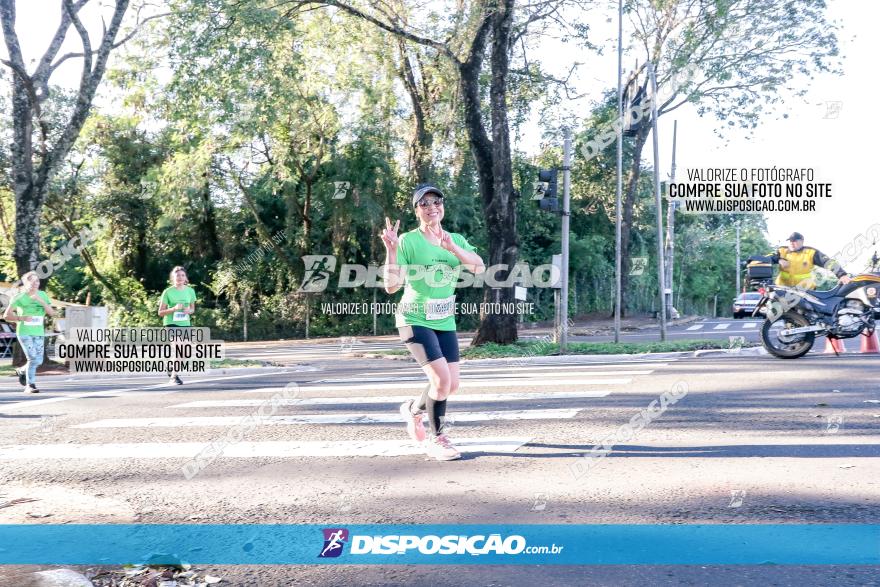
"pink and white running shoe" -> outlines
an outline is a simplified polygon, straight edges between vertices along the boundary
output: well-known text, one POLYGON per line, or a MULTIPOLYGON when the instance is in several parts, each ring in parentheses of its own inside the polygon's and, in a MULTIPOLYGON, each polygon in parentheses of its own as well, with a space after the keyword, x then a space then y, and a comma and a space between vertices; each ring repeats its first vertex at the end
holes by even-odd
POLYGON ((425 440, 426 434, 424 426, 422 422, 422 413, 416 414, 412 414, 412 405, 414 400, 410 399, 401 404, 399 411, 406 425, 408 435, 413 441, 421 443, 425 440))
POLYGON ((449 461, 461 458, 461 453, 455 447, 446 435, 441 434, 428 438, 424 443, 426 454, 435 459, 441 461, 449 461))

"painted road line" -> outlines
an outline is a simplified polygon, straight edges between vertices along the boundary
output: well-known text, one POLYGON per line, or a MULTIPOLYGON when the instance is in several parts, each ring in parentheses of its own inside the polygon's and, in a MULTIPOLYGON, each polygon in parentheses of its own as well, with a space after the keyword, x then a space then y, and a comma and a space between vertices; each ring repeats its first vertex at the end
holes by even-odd
POLYGON ((746 329, 752 329, 756 328, 759 324, 758 322, 748 322, 743 324, 743 328, 746 329))
POLYGON ((714 328, 714 330, 725 330, 729 328, 731 324, 732 323, 718 323, 714 328))
MULTIPOLYGON (((462 363, 460 370, 461 375, 488 373, 508 373, 511 378, 519 374, 520 370, 529 371, 541 370, 558 371, 568 369, 585 369, 612 368, 617 365, 633 369, 667 367, 669 363, 656 363, 655 361, 634 359, 615 362, 610 361, 570 362, 566 361, 554 362, 538 362, 518 363, 514 358, 510 364, 495 369, 486 364, 478 364, 462 363)), ((388 376, 396 380, 402 375, 418 374, 424 376, 424 372, 420 368, 403 366, 393 370, 366 370, 361 373, 364 377, 388 376)), ((664 361, 677 361, 677 358, 664 358, 664 361)), ((499 362, 494 364, 504 364, 499 362)), ((615 370, 615 374, 620 372, 615 370)))
MULTIPOLYGON (((242 422, 242 416, 209 416, 207 417, 173 417, 108 419, 72 426, 72 428, 167 428, 220 426, 225 427, 234 426, 242 422)), ((402 422, 399 412, 370 414, 356 413, 287 415, 262 417, 255 417, 254 421, 259 425, 304 425, 327 424, 385 424, 402 422)), ((531 420, 570 419, 575 417, 580 409, 548 409, 472 412, 457 412, 453 414, 455 423, 492 421, 497 420, 531 420)))
MULTIPOLYGON (((599 378, 563 379, 558 377, 547 378, 541 381, 516 379, 512 378, 497 378, 490 380, 471 380, 461 381, 460 390, 491 387, 523 387, 552 384, 568 386, 581 385, 627 385, 633 380, 629 378, 599 378)), ((346 391, 361 390, 418 389, 425 386, 427 381, 421 378, 419 380, 408 383, 392 383, 349 385, 299 385, 301 390, 311 392, 346 391)))
MULTIPOLYGON (((600 376, 626 375, 628 376, 647 375, 654 372, 650 370, 640 371, 588 372, 565 372, 556 374, 550 377, 545 373, 537 373, 523 372, 503 378, 510 381, 523 379, 533 381, 537 379, 543 382, 554 381, 561 381, 565 382, 571 377, 581 377, 585 375, 600 376)), ((409 381, 427 383, 424 373, 412 375, 393 377, 376 377, 325 379, 309 382, 316 384, 340 384, 349 383, 353 384, 368 383, 376 383, 386 381, 405 382, 409 381)), ((484 374, 462 374, 459 381, 477 381, 488 380, 484 374)), ((277 388, 260 388, 245 391, 248 393, 263 393, 277 390, 277 388)), ((613 381, 607 379, 603 381, 613 381)))
MULTIPOLYGON (((630 375, 646 375, 652 373, 652 370, 633 370, 629 371, 587 372, 563 372, 555 374, 550 380, 564 380, 570 377, 578 377, 586 375, 597 376, 630 375)), ((373 378, 354 378, 324 379, 312 383, 371 383, 393 380, 385 377, 377 377, 373 378)), ((517 372, 514 376, 533 379, 539 378, 543 381, 548 381, 548 373, 526 372, 517 372)), ((427 382, 424 374, 410 376, 394 377, 393 381, 414 381, 427 382)), ((462 374, 459 380, 481 380, 486 379, 485 374, 462 374)), ((248 393, 259 393, 265 391, 260 389, 248 390, 248 393)), ((513 374, 509 378, 513 378, 513 374)))
POLYGON ((700 330, 702 329, 704 325, 702 324, 697 324, 692 326, 691 326, 686 329, 688 331, 693 331, 700 330))
MULTIPOLYGON (((473 402, 477 403, 484 402, 530 401, 560 399, 580 399, 605 397, 613 393, 609 390, 592 390, 588 391, 535 393, 475 394, 454 394, 449 401, 457 403, 473 402)), ((363 396, 355 397, 341 396, 339 397, 292 398, 280 398, 271 403, 280 406, 306 406, 329 405, 369 404, 400 404, 413 396, 363 396)), ((245 400, 200 400, 168 406, 172 408, 216 408, 239 407, 258 407, 267 403, 272 400, 261 399, 245 400)))
MULTIPOLYGON (((619 375, 647 375, 653 373, 653 370, 584 371, 580 369, 587 366, 577 365, 577 370, 569 371, 562 369, 558 365, 553 367, 530 367, 526 370, 521 371, 508 369, 485 369, 471 368, 460 372, 460 379, 475 379, 484 378, 486 374, 495 372, 509 374, 509 377, 547 377, 547 373, 541 371, 556 371, 554 377, 559 376, 568 377, 586 375, 602 376, 619 375)), ((368 377, 339 378, 321 379, 313 383, 338 383, 377 382, 390 380, 386 377, 368 377)), ((389 377, 396 381, 425 380, 424 373, 417 373, 400 377, 400 373, 388 373, 389 377)), ((364 375, 378 375, 373 373, 367 373, 364 375)), ((258 392, 262 390, 250 390, 250 392, 258 392)))
MULTIPOLYGON (((165 458, 193 459, 202 451, 209 447, 211 443, 112 443, 108 444, 61 444, 0 446, 0 460, 45 460, 142 458, 146 459, 165 458)), ((419 444, 407 441, 383 440, 379 441, 274 441, 233 443, 222 447, 222 457, 234 458, 281 457, 360 457, 424 455, 424 448, 419 444)), ((457 448, 463 453, 513 453, 530 441, 531 437, 491 437, 487 438, 457 438, 453 440, 457 448)))
MULTIPOLYGON (((166 387, 170 384, 166 382, 145 387, 139 387, 127 388, 119 390, 105 390, 71 395, 67 395, 35 400, 24 400, 19 402, 8 404, 0 404, 0 414, 11 409, 16 409, 24 407, 32 407, 79 399, 97 397, 118 397, 123 394, 166 387)), ((281 374, 287 371, 274 371, 266 373, 257 373, 235 376, 224 376, 206 379, 190 381, 189 383, 201 383, 215 381, 249 378, 281 374)), ((180 386, 169 393, 181 391, 180 386)))

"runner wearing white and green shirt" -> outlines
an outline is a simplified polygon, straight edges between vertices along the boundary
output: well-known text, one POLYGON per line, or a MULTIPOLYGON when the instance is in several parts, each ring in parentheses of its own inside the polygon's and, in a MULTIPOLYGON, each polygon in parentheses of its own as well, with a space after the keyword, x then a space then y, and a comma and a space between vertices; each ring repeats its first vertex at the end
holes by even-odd
POLYGON ((384 270, 385 290, 392 294, 403 286, 405 290, 395 319, 401 339, 429 378, 429 385, 419 398, 405 402, 400 409, 411 439, 424 443, 427 454, 438 460, 455 460, 461 455, 444 433, 446 399, 459 387, 459 352, 455 324, 455 285, 462 267, 477 274, 485 270, 483 261, 463 236, 445 231, 440 227, 444 214, 442 191, 431 185, 420 185, 414 192, 412 202, 419 224, 417 228, 398 237, 399 220, 392 226, 390 219, 386 218, 386 228, 381 235, 386 251, 384 270), (427 439, 422 422, 422 412, 427 412, 431 434, 427 439))
POLYGON ((39 289, 40 281, 36 272, 31 271, 22 276, 22 292, 13 297, 4 314, 4 319, 9 322, 17 322, 16 332, 17 338, 27 358, 27 362, 23 369, 16 371, 26 393, 39 393, 36 384, 36 368, 43 363, 45 336, 45 316, 53 317, 55 313, 52 308, 50 299, 47 294, 39 289))
MULTIPOLYGON (((180 266, 175 266, 170 273, 170 280, 173 286, 165 289, 161 296, 158 311, 158 315, 163 318, 163 326, 170 328, 184 328, 192 326, 191 317, 195 310, 196 295, 194 289, 188 285, 188 277, 184 268, 180 266)), ((177 373, 168 371, 170 382, 179 385, 183 382, 177 373)))

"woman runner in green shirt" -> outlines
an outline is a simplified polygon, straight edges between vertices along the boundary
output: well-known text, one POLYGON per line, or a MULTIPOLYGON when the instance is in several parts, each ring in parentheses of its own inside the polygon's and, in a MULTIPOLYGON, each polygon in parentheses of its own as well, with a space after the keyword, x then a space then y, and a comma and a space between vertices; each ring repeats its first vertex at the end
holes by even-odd
POLYGON ((39 289, 40 279, 36 272, 32 271, 23 275, 21 279, 23 291, 14 297, 4 313, 4 320, 17 323, 16 331, 18 340, 28 360, 23 370, 16 369, 19 381, 24 387, 23 391, 27 393, 39 393, 36 384, 36 368, 43 363, 45 337, 44 322, 47 315, 51 317, 55 314, 47 294, 39 289))
MULTIPOLYGON (((163 325, 167 328, 184 328, 192 326, 190 316, 195 312, 196 293, 188 284, 188 279, 185 269, 181 266, 175 266, 170 273, 170 280, 173 285, 165 289, 162 293, 158 310, 158 315, 163 318, 163 325)), ((170 383, 181 385, 182 381, 177 373, 169 371, 170 383)))
POLYGON ((427 375, 430 383, 420 397, 403 403, 400 410, 410 436, 415 442, 423 442, 427 454, 440 461, 459 459, 461 455, 444 433, 446 400, 459 387, 459 353, 455 322, 455 287, 461 267, 478 274, 485 270, 482 259, 462 235, 445 232, 441 226, 444 212, 442 191, 431 185, 420 185, 414 192, 412 202, 419 224, 418 228, 398 236, 399 220, 392 226, 390 219, 386 218, 386 229, 380 234, 386 249, 383 275, 387 293, 394 293, 405 286, 395 319, 401 339, 427 375), (426 438, 421 416, 426 411, 431 435, 426 438))

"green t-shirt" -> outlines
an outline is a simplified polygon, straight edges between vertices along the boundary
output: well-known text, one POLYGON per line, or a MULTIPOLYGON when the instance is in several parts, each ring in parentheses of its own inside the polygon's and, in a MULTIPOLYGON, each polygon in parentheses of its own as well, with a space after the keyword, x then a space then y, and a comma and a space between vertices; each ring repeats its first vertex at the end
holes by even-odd
MULTIPOLYGON (((186 286, 181 290, 172 286, 164 290, 162 294, 161 299, 169 309, 175 306, 179 303, 186 307, 196 302, 196 294, 192 287, 186 286)), ((191 326, 190 314, 186 314, 182 311, 166 314, 163 318, 163 325, 191 326)))
MULTIPOLYGON (((16 314, 21 317, 28 317, 27 321, 17 321, 16 331, 18 335, 33 336, 44 336, 44 327, 46 312, 43 306, 29 296, 25 291, 15 296, 10 305, 16 310, 16 314)), ((43 291, 38 291, 38 295, 46 304, 50 304, 50 297, 43 291)))
MULTIPOLYGON (((397 263, 401 268, 401 275, 405 277, 405 285, 396 316, 396 326, 418 325, 442 331, 455 331, 455 288, 461 269, 459 259, 450 252, 427 241, 419 229, 415 229, 400 236, 397 254, 397 263)), ((456 233, 449 233, 454 243, 465 250, 473 252, 475 248, 462 236, 456 233)))

